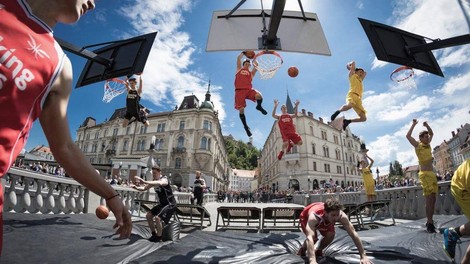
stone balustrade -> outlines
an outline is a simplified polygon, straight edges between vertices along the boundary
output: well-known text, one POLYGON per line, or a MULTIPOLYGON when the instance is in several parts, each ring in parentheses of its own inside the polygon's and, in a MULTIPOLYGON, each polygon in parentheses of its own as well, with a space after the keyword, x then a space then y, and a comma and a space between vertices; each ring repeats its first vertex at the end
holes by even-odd
MULTIPOLYGON (((425 198, 423 194, 421 186, 413 186, 411 187, 401 187, 385 189, 376 191, 378 200, 391 200, 390 209, 395 218, 408 219, 412 220, 424 218, 425 216, 425 198)), ((329 198, 336 198, 343 204, 359 204, 367 201, 367 197, 364 191, 360 192, 326 193, 320 194, 302 195, 298 194, 294 195, 292 202, 297 204, 306 205, 313 202, 319 202, 324 201, 329 198)), ((462 213, 460 208, 453 198, 450 191, 450 181, 438 182, 438 193, 436 197, 435 214, 448 215, 459 215, 462 213)))
MULTIPOLYGON (((5 193, 4 198, 4 212, 10 212, 11 211, 20 213, 29 212, 27 213, 60 214, 94 213, 95 208, 100 205, 105 205, 105 198, 100 197, 89 190, 73 179, 60 177, 52 175, 12 167, 2 179, 5 193)), ((123 203, 128 208, 132 215, 138 215, 138 204, 134 203, 135 199, 157 201, 153 188, 146 192, 140 192, 128 187, 122 187, 118 185, 113 185, 113 188, 118 192, 123 203)), ((174 192, 178 203, 190 203, 191 199, 191 193, 184 193, 174 192)), ((215 202, 217 198, 217 194, 206 194, 204 197, 204 203, 215 202)))

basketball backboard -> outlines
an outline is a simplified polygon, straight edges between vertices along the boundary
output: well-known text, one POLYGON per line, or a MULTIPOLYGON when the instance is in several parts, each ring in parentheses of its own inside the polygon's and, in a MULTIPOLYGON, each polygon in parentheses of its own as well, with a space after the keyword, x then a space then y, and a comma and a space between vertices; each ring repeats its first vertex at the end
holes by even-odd
MULTIPOLYGON (((271 21, 273 10, 249 9, 239 9, 235 10, 227 10, 215 11, 213 14, 206 49, 206 51, 230 51, 253 50, 260 50, 267 49, 280 51, 305 53, 331 56, 329 47, 318 17, 315 13, 292 11, 280 11, 282 15, 276 33, 277 41, 271 45, 265 46, 263 40, 263 31, 271 21)), ((278 18, 274 14, 273 18, 278 18)))
POLYGON ((413 48, 422 46, 428 44, 425 39, 425 37, 386 25, 360 18, 358 18, 370 42, 378 60, 395 63, 401 65, 405 65, 413 68, 422 70, 443 77, 444 76, 431 50, 416 52, 412 52, 413 48))
POLYGON ((107 46, 98 49, 93 52, 101 58, 112 62, 109 66, 104 65, 96 60, 88 60, 80 76, 76 85, 76 88, 113 78, 143 72, 146 62, 155 38, 158 32, 148 34, 125 40, 115 42, 107 46))

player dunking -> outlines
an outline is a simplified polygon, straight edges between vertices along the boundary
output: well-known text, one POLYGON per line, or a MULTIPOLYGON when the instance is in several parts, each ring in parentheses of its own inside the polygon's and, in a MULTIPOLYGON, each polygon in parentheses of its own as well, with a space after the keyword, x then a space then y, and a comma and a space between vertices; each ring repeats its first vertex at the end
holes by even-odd
POLYGON ((247 124, 246 119, 244 112, 246 105, 246 99, 257 102, 256 109, 264 115, 268 114, 264 108, 263 110, 262 104, 263 98, 260 92, 254 89, 252 85, 252 80, 255 75, 257 71, 255 67, 250 71, 250 64, 251 64, 249 59, 245 59, 242 66, 242 57, 244 56, 244 52, 241 52, 237 58, 237 66, 234 83, 235 87, 235 109, 239 110, 239 115, 245 130, 248 136, 251 137, 252 135, 250 128, 247 124))
POLYGON ((126 106, 126 111, 125 118, 123 122, 123 127, 125 127, 129 124, 132 117, 141 122, 146 126, 149 126, 149 122, 146 115, 145 108, 140 104, 140 100, 142 92, 142 76, 133 75, 128 78, 128 85, 126 85, 127 89, 126 106), (137 88, 137 76, 139 79, 139 84, 137 88))
POLYGON ((275 98, 274 103, 274 108, 272 114, 273 118, 278 119, 278 123, 283 142, 282 148, 278 156, 278 160, 281 160, 284 154, 290 151, 294 144, 298 145, 302 145, 302 140, 300 136, 296 131, 295 126, 293 122, 293 118, 297 117, 298 110, 298 106, 300 103, 298 99, 295 103, 294 114, 287 113, 287 109, 286 105, 281 105, 281 110, 282 114, 277 116, 276 111, 279 102, 275 98))
POLYGON ((343 124, 343 131, 352 122, 364 122, 367 120, 366 115, 366 111, 362 105, 363 85, 363 81, 367 74, 362 68, 356 68, 356 65, 354 61, 352 61, 346 65, 349 71, 349 77, 350 87, 348 93, 346 97, 346 104, 344 105, 331 116, 331 121, 335 120, 338 115, 342 112, 353 108, 359 117, 354 119, 344 119, 343 124))

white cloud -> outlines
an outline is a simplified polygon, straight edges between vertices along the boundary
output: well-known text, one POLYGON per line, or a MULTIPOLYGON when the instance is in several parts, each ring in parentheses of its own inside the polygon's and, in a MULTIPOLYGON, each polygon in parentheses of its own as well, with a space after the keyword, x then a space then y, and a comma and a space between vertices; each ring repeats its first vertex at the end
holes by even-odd
MULTIPOLYGON (((189 70, 191 66, 195 63, 194 59, 196 51, 188 32, 181 31, 181 28, 185 22, 184 17, 184 12, 190 12, 192 7, 191 1, 182 0, 166 1, 160 1, 147 0, 134 2, 131 9, 126 5, 121 8, 121 14, 127 18, 135 31, 123 33, 127 35, 145 34, 150 32, 159 31, 148 58, 144 74, 143 73, 144 87, 143 97, 156 105, 177 105, 182 101, 184 96, 191 94, 196 95, 200 101, 204 100, 207 89, 207 85, 208 78, 203 73, 189 70)), ((223 121, 226 115, 223 102, 219 92, 222 87, 213 85, 211 88, 212 100, 217 107, 216 109, 219 113, 219 119, 223 121)))
POLYGON ((467 74, 458 74, 460 75, 450 77, 450 79, 446 82, 442 88, 436 92, 441 93, 447 96, 451 96, 456 92, 460 90, 469 89, 470 89, 470 73, 465 73, 467 74))

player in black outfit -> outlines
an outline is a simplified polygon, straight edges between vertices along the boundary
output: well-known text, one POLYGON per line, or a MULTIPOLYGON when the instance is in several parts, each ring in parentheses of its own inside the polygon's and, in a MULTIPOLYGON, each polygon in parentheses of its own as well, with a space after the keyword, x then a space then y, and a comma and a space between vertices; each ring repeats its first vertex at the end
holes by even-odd
POLYGON ((139 186, 132 185, 132 189, 133 188, 140 191, 145 191, 153 187, 154 187, 156 194, 158 195, 159 203, 155 206, 148 212, 146 216, 152 235, 148 240, 152 242, 157 242, 161 241, 162 237, 163 227, 162 220, 167 224, 173 215, 176 209, 176 200, 173 194, 167 178, 166 176, 162 176, 160 167, 158 165, 154 165, 152 168, 153 181, 146 181, 136 175, 135 179, 139 186))
POLYGON ((123 127, 125 127, 134 121, 129 121, 133 118, 138 121, 142 122, 145 126, 149 126, 149 123, 147 119, 147 115, 148 111, 145 107, 140 104, 140 102, 142 91, 142 77, 137 75, 131 75, 128 79, 127 91, 126 102, 126 110, 125 119, 123 123, 123 127), (139 84, 137 87, 137 78, 139 78, 139 84))

